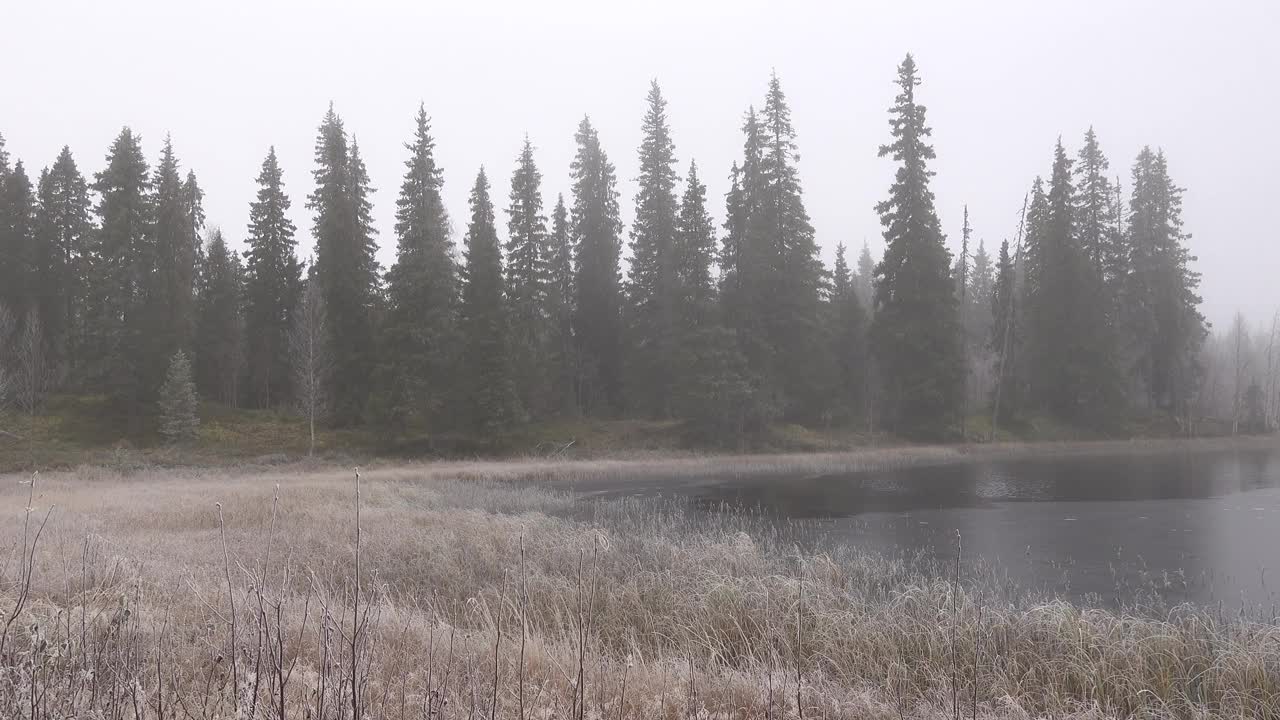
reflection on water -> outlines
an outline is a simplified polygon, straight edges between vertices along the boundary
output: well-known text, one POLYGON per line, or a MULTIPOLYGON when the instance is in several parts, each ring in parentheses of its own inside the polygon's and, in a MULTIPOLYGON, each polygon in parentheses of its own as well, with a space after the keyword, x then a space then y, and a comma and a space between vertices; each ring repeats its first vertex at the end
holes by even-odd
POLYGON ((956 530, 962 535, 965 555, 997 566, 1019 583, 1074 599, 1110 604, 1132 601, 1138 592, 1156 590, 1167 602, 1193 602, 1267 614, 1280 597, 1280 450, 1232 451, 1208 453, 1028 460, 906 469, 833 476, 743 478, 669 489, 703 507, 732 506, 759 510, 784 522, 791 519, 820 519, 826 539, 890 553, 926 552, 942 557, 954 556, 956 530))

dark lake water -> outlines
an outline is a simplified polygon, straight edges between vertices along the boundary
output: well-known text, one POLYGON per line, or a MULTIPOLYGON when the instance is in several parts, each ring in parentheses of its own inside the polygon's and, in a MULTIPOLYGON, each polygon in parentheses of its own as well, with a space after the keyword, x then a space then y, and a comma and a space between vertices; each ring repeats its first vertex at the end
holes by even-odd
POLYGON ((954 557, 958 530, 968 560, 996 570, 1028 589, 1103 605, 1128 604, 1154 592, 1168 603, 1190 602, 1270 616, 1280 594, 1280 449, 983 462, 838 475, 727 479, 681 486, 649 486, 642 494, 676 495, 706 509, 726 506, 758 511, 778 522, 805 521, 823 541, 842 542, 882 552, 954 557))

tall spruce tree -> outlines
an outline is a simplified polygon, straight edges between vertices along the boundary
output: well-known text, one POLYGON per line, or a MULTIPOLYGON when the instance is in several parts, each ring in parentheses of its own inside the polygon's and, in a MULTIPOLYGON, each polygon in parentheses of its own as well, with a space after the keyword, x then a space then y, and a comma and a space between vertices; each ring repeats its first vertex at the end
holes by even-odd
MULTIPOLYGON (((256 407, 274 407, 290 398, 291 369, 288 336, 301 289, 301 265, 296 255, 295 225, 287 215, 292 203, 285 191, 282 173, 275 150, 270 147, 256 181, 259 186, 255 200, 251 204, 244 272, 244 322, 246 330, 245 358, 249 402, 256 407)), ((211 254, 207 262, 214 263, 211 254)))
POLYGON ((1113 201, 1114 189, 1106 174, 1110 164, 1101 150, 1096 133, 1091 126, 1086 133, 1074 167, 1074 183, 1076 190, 1076 217, 1075 222, 1080 244, 1096 276, 1110 292, 1114 289, 1118 274, 1117 261, 1117 242, 1113 201))
POLYGON ((1114 365, 1113 346, 1106 319, 1107 303, 1102 291, 1102 283, 1076 229, 1076 195, 1072 180, 1072 163, 1059 140, 1055 152, 1048 193, 1033 201, 1028 219, 1029 260, 1025 305, 1030 326, 1026 359, 1033 402, 1067 421, 1096 423, 1105 420, 1120 391, 1114 365))
POLYGON ((746 366, 761 384, 761 394, 773 399, 777 394, 772 371, 774 359, 768 336, 763 309, 771 298, 772 258, 758 218, 763 201, 763 181, 761 171, 764 141, 760 120, 752 106, 745 115, 742 130, 744 137, 742 165, 735 164, 731 172, 731 187, 726 197, 725 233, 721 258, 722 278, 721 301, 725 323, 734 333, 746 366))
POLYGON ((231 406, 237 406, 243 366, 246 335, 242 307, 246 295, 243 290, 244 270, 237 254, 230 250, 220 229, 212 228, 208 234, 196 311, 195 354, 195 381, 199 394, 231 406))
POLYGON ((578 370, 575 340, 573 334, 575 283, 573 260, 572 232, 568 212, 563 195, 559 195, 552 214, 551 230, 548 237, 547 276, 544 313, 548 321, 549 332, 548 347, 548 374, 550 386, 549 410, 565 413, 577 412, 578 406, 578 370))
POLYGON ((742 187, 742 172, 736 160, 730 169, 730 188, 725 196, 725 221, 723 225, 724 234, 717 258, 721 271, 721 289, 727 317, 733 317, 733 305, 738 302, 740 279, 739 258, 745 226, 745 200, 742 187))
POLYGON ((155 266, 155 251, 152 230, 154 216, 147 164, 143 155, 139 137, 125 127, 114 141, 107 156, 107 167, 96 175, 92 188, 100 197, 95 209, 99 227, 92 245, 89 278, 89 336, 86 358, 93 358, 97 366, 90 371, 91 386, 101 388, 136 418, 152 387, 147 389, 144 370, 153 366, 146 341, 148 291, 155 266))
POLYGON ((1086 133, 1074 167, 1077 196, 1076 209, 1076 226, 1081 245, 1092 267, 1101 290, 1105 296, 1108 328, 1115 338, 1119 327, 1129 262, 1127 238, 1121 229, 1122 214, 1119 199, 1119 183, 1110 181, 1107 176, 1109 162, 1102 151, 1096 134, 1091 126, 1086 133))
POLYGON ((1199 351, 1207 332, 1204 318, 1198 309, 1201 299, 1197 293, 1200 276, 1190 265, 1196 260, 1185 245, 1190 236, 1184 232, 1181 211, 1183 190, 1170 179, 1164 154, 1145 147, 1139 154, 1132 171, 1133 185, 1129 211, 1129 236, 1127 244, 1131 251, 1131 271, 1126 280, 1124 331, 1133 343, 1135 362, 1133 371, 1147 406, 1169 410, 1181 418, 1188 413, 1190 400, 1198 386, 1203 371, 1198 362, 1199 351))
POLYGON ((204 259, 204 245, 200 236, 200 231, 205 225, 206 217, 203 207, 204 193, 198 182, 194 171, 189 169, 182 186, 182 194, 184 209, 191 221, 193 227, 194 245, 194 283, 198 284, 200 274, 204 259))
POLYGON ((551 336, 550 319, 547 310, 550 248, 541 192, 541 174, 536 165, 531 140, 526 136, 511 179, 507 219, 508 239, 506 245, 506 290, 511 330, 510 349, 514 380, 523 407, 534 416, 544 415, 555 408, 548 390, 548 345, 551 336))
POLYGON ((1016 258, 1010 254, 1009 244, 1006 238, 1001 244, 990 301, 991 333, 988 342, 994 357, 995 385, 993 389, 993 402, 997 422, 1003 422, 1017 415, 1022 406, 1020 393, 1021 383, 1018 378, 1020 339, 1016 299, 1017 285, 1016 258))
MULTIPOLYGON (((1044 240, 1047 209, 1047 198, 1042 177, 1037 176, 1034 180, 1027 200, 1024 225, 1025 229, 1022 252, 1023 256, 1023 269, 1022 294, 1026 300, 1038 293, 1044 272, 1044 240)), ((1030 313, 1023 312, 1023 323, 1029 322, 1030 313)))
POLYGON ((675 226, 676 309, 675 318, 680 334, 708 326, 713 322, 716 287, 712 272, 716 254, 716 235, 714 223, 706 207, 706 187, 700 180, 696 162, 691 160, 675 226))
MULTIPOLYGON (((724 232, 718 257, 720 269, 719 294, 720 320, 732 335, 734 351, 741 356, 733 361, 762 385, 764 384, 757 372, 764 363, 762 333, 759 328, 759 319, 750 313, 760 286, 752 281, 753 269, 759 265, 749 254, 746 239, 748 200, 744 186, 747 172, 735 161, 730 170, 730 188, 725 197, 725 220, 722 227, 724 232)), ((759 143, 758 123, 752 108, 744 118, 744 162, 752 163, 753 174, 758 172, 759 143)))
POLYGON ((771 370, 781 391, 778 403, 788 417, 803 420, 816 420, 827 408, 827 393, 832 370, 828 354, 822 351, 824 342, 821 304, 824 273, 812 225, 804 205, 796 163, 799 159, 790 109, 776 73, 771 77, 760 124, 764 141, 760 167, 759 203, 748 212, 747 242, 758 243, 773 277, 772 298, 761 307, 775 364, 771 370))
POLYGON ((86 181, 79 171, 69 148, 64 146, 51 169, 42 173, 38 191, 37 242, 44 256, 42 277, 38 280, 42 293, 41 322, 49 345, 51 361, 65 368, 68 382, 79 381, 79 359, 85 331, 86 295, 88 289, 85 275, 89 258, 89 245, 93 228, 90 216, 91 204, 86 181))
POLYGON ((163 381, 168 364, 174 353, 180 350, 190 353, 194 323, 194 289, 199 223, 202 213, 192 203, 190 188, 184 183, 170 137, 166 138, 154 177, 152 204, 154 213, 153 236, 155 259, 147 300, 149 318, 147 334, 149 375, 147 383, 158 388, 163 381))
POLYGON ((439 426, 447 409, 452 392, 449 374, 453 368, 456 325, 457 273, 449 230, 449 218, 442 199, 443 171, 435 159, 435 142, 423 104, 416 115, 414 137, 405 147, 409 152, 396 206, 397 258, 386 277, 389 308, 381 344, 379 415, 400 428, 416 421, 432 429, 439 426))
MULTIPOLYGON (((6 190, 8 180, 12 173, 3 135, 0 135, 0 306, 5 307, 6 318, 10 318, 14 311, 11 307, 18 298, 20 262, 21 253, 12 239, 10 229, 12 222, 10 204, 6 190)), ((0 336, 0 342, 8 343, 10 338, 0 336)))
POLYGON ((315 147, 314 191, 309 197, 308 207, 314 212, 313 232, 316 239, 316 279, 324 296, 333 355, 333 372, 331 376, 334 422, 341 426, 354 424, 362 420, 369 393, 369 379, 373 352, 373 308, 377 281, 376 248, 371 227, 368 176, 354 140, 350 144, 342 122, 331 105, 320 126, 315 147))
POLYGON ((893 428, 906 436, 935 439, 945 437, 960 411, 963 375, 956 299, 949 272, 950 263, 929 183, 934 173, 926 165, 936 154, 926 140, 931 133, 925 119, 926 108, 915 101, 916 88, 920 83, 913 57, 908 54, 897 70, 900 91, 890 112, 892 143, 880 147, 879 155, 892 157, 899 165, 887 199, 877 205, 887 245, 882 262, 875 268, 875 315, 870 333, 888 404, 886 410, 893 428))
POLYGON ((618 412, 622 407, 621 284, 620 280, 621 226, 615 170, 601 147, 598 134, 585 116, 575 136, 577 152, 571 167, 573 201, 570 224, 574 255, 575 274, 574 329, 579 367, 579 402, 582 409, 590 414, 607 415, 618 412))
POLYGON ((476 429, 484 431, 500 430, 517 422, 521 416, 512 375, 508 346, 509 327, 505 303, 501 251, 495 225, 494 209, 489 193, 489 183, 482 167, 470 196, 471 217, 466 236, 464 281, 462 290, 461 325, 464 346, 463 365, 469 418, 476 429))
POLYGON ((632 253, 627 291, 628 349, 631 407, 647 416, 666 417, 671 414, 671 392, 677 337, 678 263, 676 243, 676 228, 678 207, 675 190, 678 179, 675 167, 676 159, 666 112, 666 102, 655 79, 651 84, 642 129, 643 138, 639 150, 639 174, 630 247, 632 253))
MULTIPOLYGON (((16 316, 23 317, 31 310, 38 310, 38 256, 36 242, 35 198, 31 182, 22 163, 19 159, 0 179, 0 267, 0 304, 8 307, 16 316)), ((15 330, 21 332, 21 322, 15 330)))

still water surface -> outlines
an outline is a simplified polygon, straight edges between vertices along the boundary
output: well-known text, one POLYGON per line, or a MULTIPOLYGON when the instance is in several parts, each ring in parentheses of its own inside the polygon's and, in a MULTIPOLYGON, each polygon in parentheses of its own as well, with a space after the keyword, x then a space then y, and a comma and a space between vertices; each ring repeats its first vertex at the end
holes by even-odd
POLYGON ((1097 604, 1129 603, 1155 591, 1168 603, 1190 602, 1270 615, 1280 595, 1280 449, 1016 460, 830 475, 763 478, 728 478, 694 484, 645 487, 639 494, 675 495, 705 509, 727 506, 758 511, 780 522, 804 519, 825 539, 892 554, 922 553, 953 558, 958 530, 968 559, 979 558, 1026 588, 1097 604))

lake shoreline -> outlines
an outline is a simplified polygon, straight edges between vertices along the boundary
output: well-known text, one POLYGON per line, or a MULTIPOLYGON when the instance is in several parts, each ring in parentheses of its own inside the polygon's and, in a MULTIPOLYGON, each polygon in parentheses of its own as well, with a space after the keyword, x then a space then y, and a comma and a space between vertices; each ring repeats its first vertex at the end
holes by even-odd
POLYGON ((906 445, 863 448, 849 451, 696 456, 686 457, 638 457, 580 460, 481 461, 469 464, 470 470, 535 481, 553 474, 561 477, 550 486, 583 490, 603 490, 626 482, 660 479, 667 483, 691 483, 711 478, 798 475, 813 477, 909 468, 1006 461, 1086 457, 1145 456, 1165 454, 1280 449, 1280 435, 1201 438, 1159 438, 1118 441, 1014 442, 983 444, 906 445))
MULTIPOLYGON (((136 456, 119 463, 92 456, 73 467, 98 469, 124 476, 157 469, 190 470, 219 468, 238 475, 261 472, 304 473, 362 465, 373 472, 423 478, 467 478, 528 482, 566 489, 614 485, 619 483, 657 479, 693 482, 710 477, 744 477, 780 474, 831 475, 956 464, 1077 457, 1103 457, 1212 452, 1232 450, 1280 449, 1280 435, 1185 438, 1139 438, 1124 440, 871 445, 847 450, 762 453, 707 453, 660 450, 621 451, 578 457, 568 453, 550 457, 532 456, 501 458, 407 460, 403 458, 332 455, 311 459, 280 455, 238 459, 226 464, 205 465, 136 456)), ((26 473, 6 471, 0 477, 26 473)))

